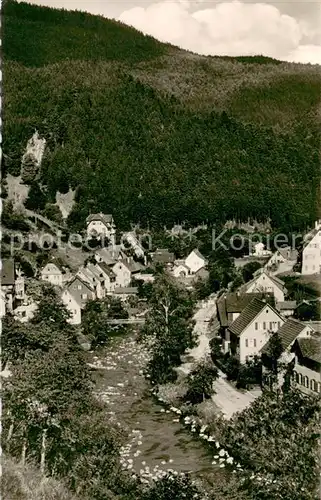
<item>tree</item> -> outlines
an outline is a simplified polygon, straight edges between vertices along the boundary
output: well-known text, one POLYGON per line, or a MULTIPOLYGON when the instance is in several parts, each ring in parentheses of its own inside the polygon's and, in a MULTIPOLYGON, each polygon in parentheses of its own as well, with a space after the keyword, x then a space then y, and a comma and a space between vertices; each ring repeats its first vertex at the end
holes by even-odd
POLYGON ((204 497, 204 493, 200 491, 187 474, 183 474, 179 476, 174 476, 170 473, 169 473, 161 479, 157 481, 142 495, 141 500, 202 500, 204 497))
POLYGON ((120 300, 112 297, 102 300, 93 300, 86 303, 82 316, 82 326, 83 332, 91 342, 93 349, 106 344, 112 335, 123 333, 126 329, 125 325, 115 326, 108 323, 108 320, 113 319, 128 319, 128 312, 124 309, 120 300))
POLYGON ((25 205, 29 210, 36 211, 40 211, 44 209, 46 205, 47 198, 43 191, 37 182, 33 182, 30 187, 27 200, 26 199, 25 205))
POLYGON ((193 323, 191 316, 193 312, 194 302, 192 296, 185 289, 178 287, 173 278, 166 273, 162 273, 157 276, 153 286, 153 290, 149 302, 149 310, 141 337, 149 346, 151 350, 151 359, 148 365, 147 370, 153 383, 160 383, 167 379, 172 381, 174 376, 173 368, 181 363, 180 356, 184 353, 187 348, 191 348, 195 345, 193 329, 193 323))
POLYGON ((34 324, 45 322, 50 322, 55 325, 58 329, 69 329, 68 319, 70 318, 70 314, 58 296, 56 292, 52 286, 48 285, 43 286, 43 295, 39 302, 37 311, 31 321, 34 324))
POLYGON ((268 385, 270 390, 273 390, 274 386, 278 387, 279 377, 280 372, 284 370, 284 365, 279 360, 284 350, 282 344, 280 337, 278 332, 271 332, 267 346, 267 350, 262 357, 262 362, 265 367, 267 371, 264 377, 265 381, 268 385))
POLYGON ((193 404, 197 404, 200 403, 206 399, 209 399, 213 393, 213 384, 218 376, 218 370, 209 359, 205 359, 198 363, 192 370, 189 374, 187 378, 187 383, 188 387, 184 400, 193 404))
POLYGON ((242 267, 242 276, 245 283, 252 280, 254 275, 254 272, 259 269, 261 268, 261 264, 259 262, 253 261, 254 262, 249 262, 242 267))
POLYGON ((36 159, 31 153, 28 153, 23 156, 21 167, 22 167, 21 174, 23 182, 27 184, 31 184, 35 179, 37 175, 39 167, 38 163, 36 159))

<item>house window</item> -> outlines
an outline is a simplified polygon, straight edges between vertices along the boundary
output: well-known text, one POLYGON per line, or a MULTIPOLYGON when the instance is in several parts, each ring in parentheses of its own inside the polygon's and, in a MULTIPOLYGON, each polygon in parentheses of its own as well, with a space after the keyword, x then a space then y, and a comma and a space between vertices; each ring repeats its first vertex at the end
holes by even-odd
POLYGON ((255 330, 258 330, 258 324, 259 323, 255 322, 255 330))
POLYGON ((83 289, 82 288, 82 285, 78 285, 77 288, 79 290, 83 289))
POLYGON ((298 383, 301 385, 303 385, 303 378, 301 372, 298 377, 298 383))
POLYGON ((317 384, 315 380, 313 379, 311 380, 310 381, 310 390, 315 391, 313 392, 317 392, 317 384))
POLYGON ((317 384, 317 392, 320 393, 321 391, 321 385, 319 381, 317 384))
POLYGON ((309 379, 306 375, 304 378, 304 386, 307 388, 309 388, 309 379))
POLYGON ((248 347, 248 339, 245 339, 245 346, 248 347))
POLYGON ((254 339, 253 342, 254 347, 256 347, 256 339, 254 339))
POLYGON ((273 323, 271 321, 269 324, 269 328, 271 331, 273 327, 273 323))
POLYGON ((82 299, 87 299, 87 294, 85 293, 86 294, 82 294, 82 299))
POLYGON ((263 322, 263 330, 266 330, 266 322, 263 322))

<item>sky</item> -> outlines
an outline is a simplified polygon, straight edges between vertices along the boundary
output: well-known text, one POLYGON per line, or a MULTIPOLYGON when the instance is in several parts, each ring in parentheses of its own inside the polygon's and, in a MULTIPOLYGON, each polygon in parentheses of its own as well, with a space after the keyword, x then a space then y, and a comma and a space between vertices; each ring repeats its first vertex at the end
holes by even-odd
POLYGON ((261 3, 254 0, 153 0, 33 0, 29 0, 29 3, 76 10, 82 10, 119 20, 159 39, 203 55, 253 55, 260 54, 288 61, 317 64, 321 64, 321 1, 313 0, 290 0, 286 1, 268 0, 261 3))

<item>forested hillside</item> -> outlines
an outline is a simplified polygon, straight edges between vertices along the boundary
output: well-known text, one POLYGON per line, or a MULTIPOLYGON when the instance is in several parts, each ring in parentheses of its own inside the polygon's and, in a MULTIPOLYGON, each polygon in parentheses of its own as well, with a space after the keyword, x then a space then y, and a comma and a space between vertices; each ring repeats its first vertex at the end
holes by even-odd
POLYGON ((204 221, 219 222, 232 217, 245 218, 252 216, 262 220, 271 217, 274 225, 283 228, 302 228, 316 217, 318 207, 320 123, 319 116, 321 79, 319 66, 288 64, 262 57, 246 58, 225 58, 201 57, 161 43, 119 23, 83 13, 61 11, 10 1, 3 8, 3 36, 4 74, 3 146, 5 171, 18 176, 24 147, 36 128, 48 141, 42 168, 41 180, 47 201, 54 201, 56 191, 64 192, 76 187, 76 204, 68 222, 75 227, 80 227, 89 211, 114 212, 119 227, 126 227, 130 221, 160 225, 186 220, 192 223, 204 221))

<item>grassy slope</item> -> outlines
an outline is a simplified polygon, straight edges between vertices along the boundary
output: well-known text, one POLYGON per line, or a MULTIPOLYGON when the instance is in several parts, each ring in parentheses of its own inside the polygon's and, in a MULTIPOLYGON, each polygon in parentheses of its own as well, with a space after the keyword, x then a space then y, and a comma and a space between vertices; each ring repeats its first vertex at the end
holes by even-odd
POLYGON ((77 211, 79 221, 90 209, 115 210, 122 223, 143 218, 143 213, 149 213, 151 221, 171 222, 178 219, 216 219, 220 217, 254 215, 261 219, 270 214, 278 225, 289 220, 296 225, 304 224, 314 217, 319 170, 317 154, 317 133, 321 78, 318 67, 288 64, 266 58, 229 58, 201 57, 161 43, 119 23, 81 13, 71 13, 10 2, 5 8, 3 33, 5 106, 4 153, 8 155, 7 168, 13 172, 19 168, 21 150, 35 127, 48 138, 49 149, 42 175, 53 193, 66 176, 71 187, 82 186, 77 211), (239 121, 223 123, 218 113, 224 111, 239 121), (287 212, 283 218, 278 216, 281 210, 287 212))

